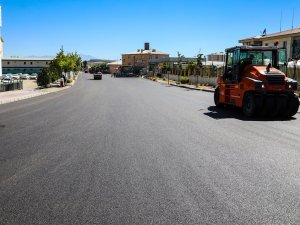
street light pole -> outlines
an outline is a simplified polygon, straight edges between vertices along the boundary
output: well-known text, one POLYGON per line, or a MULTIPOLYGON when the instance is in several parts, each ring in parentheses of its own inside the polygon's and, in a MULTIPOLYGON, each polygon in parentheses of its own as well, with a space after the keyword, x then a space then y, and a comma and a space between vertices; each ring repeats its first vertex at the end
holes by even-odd
POLYGON ((207 76, 207 71, 206 60, 206 56, 204 56, 205 66, 205 76, 207 76))

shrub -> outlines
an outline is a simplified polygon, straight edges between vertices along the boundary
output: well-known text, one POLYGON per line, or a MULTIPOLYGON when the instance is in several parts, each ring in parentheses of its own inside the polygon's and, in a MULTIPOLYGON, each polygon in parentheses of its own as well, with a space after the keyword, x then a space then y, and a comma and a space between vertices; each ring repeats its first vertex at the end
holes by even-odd
POLYGON ((50 84, 50 80, 51 80, 48 71, 49 73, 48 68, 43 68, 39 74, 38 73, 37 82, 38 86, 42 86, 47 87, 48 84, 50 84))
POLYGON ((181 77, 180 79, 180 83, 183 84, 188 84, 189 82, 189 78, 187 77, 181 77))
POLYGON ((73 80, 71 78, 67 78, 67 83, 72 83, 73 80))

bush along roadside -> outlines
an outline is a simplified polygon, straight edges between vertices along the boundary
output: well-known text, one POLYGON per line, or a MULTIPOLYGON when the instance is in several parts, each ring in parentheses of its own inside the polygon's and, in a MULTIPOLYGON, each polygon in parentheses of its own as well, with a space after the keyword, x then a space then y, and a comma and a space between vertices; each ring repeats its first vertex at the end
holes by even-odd
POLYGON ((180 83, 183 84, 188 84, 189 82, 189 78, 187 77, 181 77, 180 79, 180 83))
POLYGON ((72 83, 73 80, 71 78, 67 78, 67 83, 72 83))
POLYGON ((49 83, 50 85, 51 80, 50 76, 47 74, 49 73, 48 68, 43 68, 39 74, 37 78, 37 85, 39 86, 46 87, 49 83))

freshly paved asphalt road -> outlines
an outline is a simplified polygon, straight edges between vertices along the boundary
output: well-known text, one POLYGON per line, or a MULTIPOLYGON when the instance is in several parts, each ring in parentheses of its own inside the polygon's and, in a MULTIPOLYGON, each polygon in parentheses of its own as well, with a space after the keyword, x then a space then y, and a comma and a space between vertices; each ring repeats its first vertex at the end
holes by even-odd
POLYGON ((231 224, 300 225, 300 115, 298 111, 294 119, 282 121, 278 119, 274 121, 257 119, 248 120, 235 110, 225 109, 217 112, 213 104, 213 94, 209 93, 168 86, 140 78, 113 78, 106 76, 101 80, 92 80, 92 75, 81 75, 75 85, 67 90, 0 106, 0 225, 25 224, 148 224, 231 224))

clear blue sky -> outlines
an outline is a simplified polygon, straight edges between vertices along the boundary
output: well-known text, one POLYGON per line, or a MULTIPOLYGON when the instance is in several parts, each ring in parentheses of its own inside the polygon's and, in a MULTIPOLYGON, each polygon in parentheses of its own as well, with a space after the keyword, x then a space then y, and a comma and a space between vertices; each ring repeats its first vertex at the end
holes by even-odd
POLYGON ((2 36, 4 40, 4 56, 48 56, 55 55, 62 45, 67 52, 76 52, 106 59, 121 59, 121 54, 143 48, 144 42, 150 42, 150 47, 169 54, 176 57, 178 51, 187 57, 193 57, 200 51, 205 54, 222 51, 226 48, 239 44, 237 40, 258 35, 265 27, 268 33, 278 32, 280 28, 280 16, 282 11, 281 30, 291 29, 294 8, 294 27, 300 27, 300 6, 299 1, 283 0, 253 0, 249 1, 221 0, 132 0, 2 0, 2 36))

